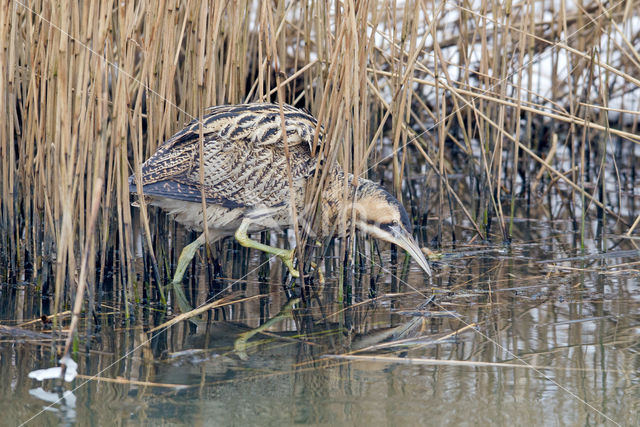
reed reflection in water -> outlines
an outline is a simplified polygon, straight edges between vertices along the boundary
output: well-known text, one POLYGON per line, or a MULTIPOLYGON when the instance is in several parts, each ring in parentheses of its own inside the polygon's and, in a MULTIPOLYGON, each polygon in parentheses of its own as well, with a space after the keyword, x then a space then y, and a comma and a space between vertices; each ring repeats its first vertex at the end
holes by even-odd
MULTIPOLYGON (((224 271, 253 271, 243 280, 218 278, 225 295, 247 300, 210 311, 197 325, 186 321, 151 335, 144 332, 168 319, 147 304, 132 307, 133 318, 127 323, 116 301, 105 295, 98 318, 88 319, 77 355, 82 376, 74 382, 75 408, 64 399, 33 420, 39 423, 77 422, 88 423, 264 424, 467 424, 479 423, 537 425, 607 424, 635 425, 638 421, 638 357, 640 297, 637 284, 637 252, 620 246, 605 254, 577 253, 563 249, 573 237, 561 229, 563 225, 522 221, 521 228, 536 237, 527 244, 497 247, 483 245, 449 248, 435 267, 433 280, 426 283, 415 265, 402 279, 402 265, 390 265, 390 252, 382 251, 383 266, 375 265, 354 276, 350 305, 339 301, 336 272, 327 269, 325 285, 307 308, 294 305, 293 314, 249 340, 245 360, 233 348, 238 336, 274 317, 288 301, 280 281, 259 276, 260 255, 245 260, 232 256, 222 267, 224 271), (86 379, 98 374, 105 380, 86 379)), ((6 336, 0 348, 2 376, 10 386, 3 388, 0 409, 13 424, 27 420, 48 404, 36 389, 55 392, 55 382, 13 381, 9 378, 24 378, 29 370, 49 365, 51 345, 40 338, 6 336)), ((18 325, 38 314, 41 301, 30 286, 19 286, 5 292, 1 300, 3 316, 19 312, 18 325)), ((193 282, 206 280, 206 264, 198 263, 193 282)), ((195 304, 207 296, 191 292, 195 304)))

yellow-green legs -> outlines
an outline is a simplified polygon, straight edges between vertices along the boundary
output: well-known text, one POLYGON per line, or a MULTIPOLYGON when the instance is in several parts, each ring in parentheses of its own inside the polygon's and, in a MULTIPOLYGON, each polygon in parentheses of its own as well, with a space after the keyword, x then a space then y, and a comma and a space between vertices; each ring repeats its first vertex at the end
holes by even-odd
MULTIPOLYGON (((180 255, 172 283, 179 307, 185 313, 191 310, 181 287, 181 283, 187 268, 193 259, 198 250, 205 242, 205 237, 203 232, 195 241, 184 247, 180 255)), ((235 237, 240 244, 249 248, 254 248, 269 254, 275 255, 279 257, 287 267, 293 277, 298 278, 300 273, 294 268, 293 263, 295 249, 287 250, 262 244, 249 238, 247 233, 249 226, 253 221, 249 218, 245 218, 235 233, 235 237)))
POLYGON ((235 233, 236 240, 243 246, 256 249, 279 257, 288 268, 293 277, 298 278, 300 273, 294 268, 293 263, 295 248, 293 249, 287 250, 262 244, 249 238, 247 233, 249 225, 253 222, 249 219, 245 218, 235 233))
POLYGON ((278 322, 293 317, 292 312, 293 306, 299 302, 301 298, 292 298, 282 309, 276 316, 270 319, 260 326, 249 331, 243 333, 235 340, 234 349, 238 355, 243 360, 247 360, 248 358, 246 351, 248 347, 248 340, 258 333, 260 333, 269 328, 278 322))
POLYGON ((205 241, 205 237, 203 233, 193 242, 188 245, 184 247, 180 255, 174 276, 173 281, 173 285, 181 283, 182 280, 187 268, 194 257, 199 248, 203 245, 205 241))
POLYGON ((180 310, 184 313, 188 313, 192 309, 187 300, 182 289, 181 284, 184 274, 199 248, 204 244, 205 240, 204 232, 195 241, 184 247, 180 255, 174 276, 172 282, 172 284, 180 310))

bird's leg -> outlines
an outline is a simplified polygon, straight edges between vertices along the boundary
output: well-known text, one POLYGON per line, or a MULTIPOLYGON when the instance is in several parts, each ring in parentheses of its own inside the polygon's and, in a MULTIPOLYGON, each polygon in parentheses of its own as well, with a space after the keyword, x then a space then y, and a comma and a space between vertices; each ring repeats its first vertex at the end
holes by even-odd
POLYGON ((266 245, 251 239, 249 237, 247 233, 249 226, 252 222, 252 220, 248 218, 244 218, 241 224, 235 232, 235 238, 242 246, 257 249, 266 253, 278 256, 288 268, 293 277, 298 278, 300 273, 294 268, 293 263, 295 248, 293 249, 287 250, 266 245))
POLYGON ((205 236, 203 232, 195 241, 184 247, 180 255, 172 283, 174 284, 180 284, 182 280, 187 268, 194 257, 196 253, 199 248, 205 241, 205 236))
POLYGON ((200 246, 205 242, 205 236, 203 232, 195 241, 184 247, 180 255, 174 276, 172 281, 172 285, 176 298, 179 307, 182 312, 186 313, 192 310, 181 287, 181 283, 185 272, 200 246))

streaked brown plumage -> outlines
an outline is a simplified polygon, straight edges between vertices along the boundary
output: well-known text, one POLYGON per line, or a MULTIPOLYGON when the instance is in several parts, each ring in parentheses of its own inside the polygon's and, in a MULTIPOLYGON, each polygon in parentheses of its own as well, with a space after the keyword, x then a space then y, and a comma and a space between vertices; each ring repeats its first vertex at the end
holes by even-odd
MULTIPOLYGON (((201 199, 202 191, 206 197, 209 240, 215 240, 235 233, 241 244, 278 255, 286 262, 293 274, 297 275, 291 264, 292 252, 260 245, 246 237, 246 233, 272 228, 291 226, 292 220, 286 162, 279 105, 273 104, 256 104, 213 106, 202 120, 204 183, 202 188, 200 177, 200 122, 196 119, 163 144, 142 166, 141 184, 143 192, 151 204, 159 207, 174 215, 176 220, 189 228, 200 231, 204 229, 201 199)), ((404 208, 383 188, 369 180, 359 179, 354 206, 351 193, 345 200, 343 193, 345 175, 339 165, 333 164, 322 197, 322 224, 333 224, 343 209, 356 207, 356 227, 376 237, 395 243, 408 250, 426 272, 430 274, 428 265, 411 234, 411 224, 404 208)), ((290 106, 283 105, 294 196, 297 212, 302 213, 307 181, 315 172, 316 160, 310 154, 316 128, 316 120, 305 112, 290 106)), ((180 280, 193 254, 182 253, 174 281, 180 280)), ((137 192, 135 175, 129 178, 131 192, 137 192)), ((193 253, 204 240, 202 235, 189 249, 193 253)))

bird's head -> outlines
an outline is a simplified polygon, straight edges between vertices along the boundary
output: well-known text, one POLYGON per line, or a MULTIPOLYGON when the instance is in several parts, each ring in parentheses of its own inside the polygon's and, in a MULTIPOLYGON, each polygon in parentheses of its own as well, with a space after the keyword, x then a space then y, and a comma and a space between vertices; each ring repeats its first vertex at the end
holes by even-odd
POLYGON ((408 214, 400 202, 379 185, 367 180, 361 180, 357 190, 354 204, 356 225, 358 229, 376 238, 396 244, 407 251, 427 274, 431 275, 429 265, 418 244, 412 236, 412 226, 408 214))

